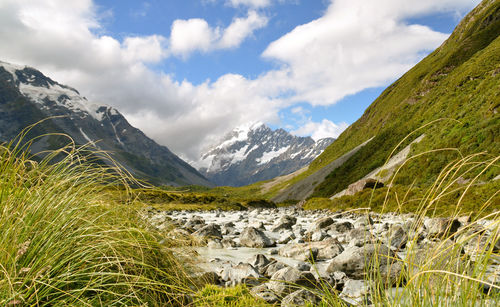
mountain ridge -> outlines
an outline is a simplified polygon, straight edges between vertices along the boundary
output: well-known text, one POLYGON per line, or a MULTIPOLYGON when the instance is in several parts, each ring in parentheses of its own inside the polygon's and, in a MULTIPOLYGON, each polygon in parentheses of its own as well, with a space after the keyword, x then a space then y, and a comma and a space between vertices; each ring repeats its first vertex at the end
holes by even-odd
MULTIPOLYGON (((112 107, 90 103, 75 89, 58 83, 37 70, 30 67, 0 62, 0 140, 5 142, 14 139, 20 131, 29 125, 44 119, 44 121, 32 129, 30 136, 35 137, 49 133, 60 133, 68 135, 79 145, 92 144, 98 149, 111 153, 112 157, 128 171, 140 178, 146 179, 154 184, 183 185, 192 184, 212 186, 212 184, 192 167, 174 154, 166 147, 158 144, 149 138, 140 130, 130 125, 120 112, 112 107)), ((55 149, 67 144, 68 140, 56 135, 48 135, 34 141, 30 150, 37 152, 49 149, 55 149)))
POLYGON ((292 135, 283 129, 272 130, 261 122, 256 122, 237 127, 228 133, 216 144, 207 150, 195 164, 199 171, 217 185, 241 186, 251 184, 258 181, 271 179, 275 177, 291 173, 305 166, 321 153, 327 146, 333 142, 334 138, 325 138, 315 141, 310 137, 301 137, 292 135))
MULTIPOLYGON (((332 197, 385 163, 390 154, 405 137, 429 123, 435 122, 424 130, 427 136, 421 143, 412 146, 411 152, 415 153, 440 148, 457 148, 462 156, 484 150, 491 154, 498 154, 500 120, 498 115, 500 84, 500 1, 483 1, 463 19, 448 39, 439 47, 392 84, 367 108, 362 116, 342 133, 337 140, 309 165, 309 170, 288 181, 275 186, 269 194, 273 199, 292 200, 290 192, 302 182, 360 144, 373 137, 373 139, 343 164, 330 171, 326 178, 312 190, 308 197, 332 197)), ((400 183, 410 184, 414 177, 422 177, 421 182, 416 183, 423 186, 433 181, 438 171, 452 159, 452 152, 434 157, 428 157, 429 161, 420 160, 409 163, 405 172, 400 174, 400 183)), ((420 135, 414 132, 399 148, 406 146, 420 135)))

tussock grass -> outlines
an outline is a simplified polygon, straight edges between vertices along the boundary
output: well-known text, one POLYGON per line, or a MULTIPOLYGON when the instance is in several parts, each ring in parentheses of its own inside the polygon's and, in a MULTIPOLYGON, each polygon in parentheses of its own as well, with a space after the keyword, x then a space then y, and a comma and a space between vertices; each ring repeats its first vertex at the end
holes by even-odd
MULTIPOLYGON (((116 169, 96 165, 95 160, 96 153, 89 154, 89 148, 77 148, 72 144, 52 152, 45 152, 38 156, 28 155, 30 142, 22 141, 27 128, 17 140, 0 146, 0 306, 87 306, 142 305, 155 306, 180 305, 184 303, 189 283, 186 271, 179 255, 174 255, 158 243, 159 237, 143 226, 137 215, 124 204, 110 204, 106 199, 106 193, 116 187, 126 185, 127 176, 116 169)), ((97 153, 102 157, 106 153, 97 153)))

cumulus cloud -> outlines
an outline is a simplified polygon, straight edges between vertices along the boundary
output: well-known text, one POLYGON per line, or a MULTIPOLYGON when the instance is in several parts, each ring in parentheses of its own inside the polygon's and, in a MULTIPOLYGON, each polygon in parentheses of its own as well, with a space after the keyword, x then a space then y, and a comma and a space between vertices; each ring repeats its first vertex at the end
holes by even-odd
POLYGON ((270 5, 271 4, 271 0, 228 0, 227 3, 232 6, 234 7, 243 6, 248 6, 256 8, 266 7, 270 5))
MULTIPOLYGON (((422 0, 415 2, 396 0, 367 1, 357 0, 335 0, 329 7, 323 17, 301 26, 269 45, 263 55, 267 59, 281 63, 280 69, 269 71, 252 80, 236 74, 223 75, 216 80, 197 85, 186 81, 178 82, 173 76, 150 69, 151 64, 161 63, 173 53, 186 54, 195 50, 207 51, 238 46, 256 30, 267 25, 267 18, 251 10, 245 18, 235 18, 227 28, 212 27, 201 19, 179 21, 172 26, 172 33, 177 26, 194 36, 180 37, 173 33, 169 38, 159 35, 126 37, 121 41, 104 33, 96 7, 91 0, 72 1, 62 0, 43 1, 35 0, 1 0, 0 8, 0 59, 9 62, 32 65, 56 80, 75 87, 91 101, 115 106, 137 127, 153 138, 187 159, 196 160, 201 150, 233 127, 258 120, 270 123, 278 123, 280 109, 293 107, 297 101, 325 105, 334 103, 343 96, 370 87, 384 84, 398 77, 428 51, 437 47, 447 36, 418 25, 407 24, 404 19, 438 11, 470 9, 477 0, 422 0)), ((312 134, 314 138, 338 135, 345 127, 345 123, 334 123, 324 120, 320 122, 307 122, 294 132, 304 135, 312 134)), ((263 7, 265 2, 253 1, 234 1, 235 5, 263 7)))
POLYGON ((437 32, 425 26, 405 23, 405 18, 414 17, 436 12, 462 9, 471 6, 471 0, 450 0, 436 1, 432 0, 412 1, 390 0, 371 1, 357 0, 334 0, 323 17, 298 27, 269 45, 263 53, 263 57, 282 62, 288 72, 287 76, 291 91, 295 93, 291 99, 296 102, 307 101, 314 105, 330 105, 348 95, 356 93, 367 88, 385 85, 409 69, 428 52, 436 48, 447 38, 447 34, 437 32))
POLYGON ((303 136, 310 136, 316 141, 323 138, 330 137, 336 138, 348 127, 347 123, 343 122, 336 124, 324 118, 321 122, 317 122, 311 121, 307 122, 306 124, 293 131, 292 130, 292 134, 303 136))
POLYGON ((269 18, 254 11, 249 11, 247 17, 243 18, 235 18, 227 28, 223 29, 219 27, 212 28, 204 19, 197 18, 185 20, 175 20, 172 26, 170 40, 170 49, 173 54, 186 57, 191 53, 197 50, 204 52, 220 49, 226 49, 238 47, 246 38, 252 35, 254 31, 266 26, 269 18))

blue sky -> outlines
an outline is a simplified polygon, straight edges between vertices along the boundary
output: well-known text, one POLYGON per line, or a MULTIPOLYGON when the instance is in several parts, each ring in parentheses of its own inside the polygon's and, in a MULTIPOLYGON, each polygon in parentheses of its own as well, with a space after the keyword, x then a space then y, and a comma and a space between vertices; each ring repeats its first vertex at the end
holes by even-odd
POLYGON ((143 0, 56 0, 52 1, 32 0, 0 0, 0 39, 4 42, 0 48, 0 60, 33 66, 60 82, 73 86, 94 102, 111 105, 119 109, 131 123, 188 160, 195 162, 201 151, 234 127, 254 121, 262 121, 274 128, 282 127, 298 135, 310 135, 316 138, 336 136, 362 115, 367 106, 391 83, 444 41, 465 14, 478 4, 478 0, 233 0, 143 0))

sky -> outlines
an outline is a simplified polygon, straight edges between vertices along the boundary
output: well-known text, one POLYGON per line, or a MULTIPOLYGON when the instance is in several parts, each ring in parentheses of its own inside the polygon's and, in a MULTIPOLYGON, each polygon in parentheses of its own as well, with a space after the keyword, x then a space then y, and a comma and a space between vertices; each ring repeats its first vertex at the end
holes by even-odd
POLYGON ((116 108, 135 126, 188 161, 197 161, 203 151, 236 126, 261 121, 273 128, 283 128, 296 135, 316 138, 336 137, 359 117, 384 89, 445 41, 461 19, 481 1, 474 0, 174 0, 0 0, 0 61, 32 66, 58 82, 72 86, 94 103, 110 105, 116 108))

